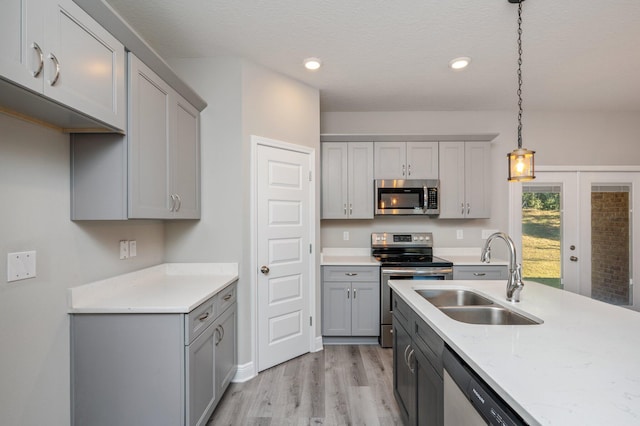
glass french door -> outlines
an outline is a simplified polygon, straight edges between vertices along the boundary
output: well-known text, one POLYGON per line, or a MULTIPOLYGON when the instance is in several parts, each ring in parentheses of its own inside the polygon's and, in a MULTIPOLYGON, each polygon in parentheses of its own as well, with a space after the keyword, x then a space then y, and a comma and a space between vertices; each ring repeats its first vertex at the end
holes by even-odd
POLYGON ((640 240, 634 227, 640 207, 636 206, 639 197, 634 197, 634 190, 640 187, 640 173, 620 172, 537 172, 537 180, 521 184, 519 190, 512 193, 512 199, 517 200, 519 207, 512 228, 515 237, 520 240, 524 279, 538 282, 567 290, 609 303, 634 308, 640 308, 640 294, 633 295, 633 271, 640 266, 634 264, 633 252, 640 253, 635 246, 640 240))

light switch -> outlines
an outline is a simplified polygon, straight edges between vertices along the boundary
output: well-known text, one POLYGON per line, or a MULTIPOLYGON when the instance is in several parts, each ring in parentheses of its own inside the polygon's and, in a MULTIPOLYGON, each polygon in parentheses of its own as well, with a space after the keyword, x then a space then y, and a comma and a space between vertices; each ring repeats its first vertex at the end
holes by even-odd
POLYGON ((130 240, 129 243, 129 257, 136 257, 137 255, 137 244, 136 240, 130 240))
POLYGON ((9 253, 7 259, 7 281, 9 282, 27 279, 36 277, 36 251, 28 251, 24 252, 9 253))
POLYGON ((349 233, 348 231, 344 231, 343 234, 343 239, 344 241, 348 241, 350 237, 349 233))
POLYGON ((456 238, 460 240, 464 238, 463 235, 463 231, 464 230, 460 229, 456 231, 456 238))

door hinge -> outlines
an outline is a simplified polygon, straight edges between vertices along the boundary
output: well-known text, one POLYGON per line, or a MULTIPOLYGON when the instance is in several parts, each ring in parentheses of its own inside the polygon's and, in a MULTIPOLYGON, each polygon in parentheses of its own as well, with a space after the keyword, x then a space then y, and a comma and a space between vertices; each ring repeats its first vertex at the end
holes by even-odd
POLYGON ((309 171, 309 181, 312 182, 312 173, 313 172, 309 171))
POLYGON ((312 318, 310 315, 310 326, 314 325, 312 323, 312 318))

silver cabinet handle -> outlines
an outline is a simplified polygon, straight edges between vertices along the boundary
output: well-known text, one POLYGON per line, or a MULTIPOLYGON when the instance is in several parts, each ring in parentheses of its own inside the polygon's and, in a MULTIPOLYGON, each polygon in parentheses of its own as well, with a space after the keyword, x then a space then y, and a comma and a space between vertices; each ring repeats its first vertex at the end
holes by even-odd
POLYGON ((53 53, 49 53, 49 59, 54 63, 55 67, 55 74, 53 80, 52 80, 48 82, 50 86, 54 86, 57 82, 60 76, 60 66, 59 62, 57 58, 53 53))
POLYGON ((402 176, 405 176, 405 171, 406 167, 403 163, 402 168, 402 176))
POLYGON ((471 204, 467 203, 467 214, 470 214, 470 205, 471 204))
POLYGON ((215 337, 216 335, 215 346, 217 346, 222 340, 222 335, 218 326, 214 329, 215 337))
POLYGON ((359 273, 347 272, 344 274, 347 276, 357 276, 358 274, 359 273))
POLYGON ((350 289, 346 289, 347 299, 351 298, 350 297, 350 289))
POLYGON ((39 57, 39 63, 38 67, 34 72, 33 70, 32 75, 34 78, 39 76, 43 69, 44 63, 44 57, 43 52, 39 45, 35 42, 32 43, 32 48, 36 51, 39 57))
POLYGON ((353 210, 352 203, 350 203, 349 206, 349 214, 351 215, 353 214, 353 210))
POLYGON ((343 207, 345 217, 347 214, 347 204, 345 203, 343 207))
POLYGON ((225 335, 225 331, 223 325, 218 326, 220 327, 221 333, 220 341, 222 341, 223 340, 225 335))
POLYGON ((175 211, 175 207, 176 203, 175 196, 174 194, 170 194, 170 199, 171 201, 169 209, 170 212, 174 212, 175 211))
POLYGON ((409 163, 408 168, 408 176, 411 176, 411 166, 409 163))
POLYGON ((180 210, 181 206, 181 196, 180 198, 179 194, 175 194, 175 195, 177 202, 177 208, 175 210, 177 213, 180 210))
POLYGON ((486 273, 478 272, 474 272, 473 275, 476 276, 486 276, 486 273))
POLYGON ((264 265, 260 268, 261 273, 265 274, 265 275, 269 273, 270 272, 270 268, 268 266, 264 265))
POLYGON ((407 353, 410 348, 410 345, 407 345, 404 351, 404 357, 405 363, 407 366, 407 367, 409 366, 408 362, 408 358, 407 353))
POLYGON ((199 321, 203 321, 207 319, 209 316, 209 312, 207 312, 199 317, 198 318, 199 321))
POLYGON ((353 299, 356 299, 357 295, 357 291, 355 288, 353 291, 353 299))
POLYGON ((464 214, 464 203, 461 203, 461 214, 464 214))
POLYGON ((416 350, 412 349, 409 354, 407 358, 407 365, 412 374, 415 373, 415 369, 411 364, 411 357, 414 355, 415 351, 416 350))
POLYGON ((224 301, 228 301, 232 296, 231 292, 230 294, 225 295, 223 298, 224 301))

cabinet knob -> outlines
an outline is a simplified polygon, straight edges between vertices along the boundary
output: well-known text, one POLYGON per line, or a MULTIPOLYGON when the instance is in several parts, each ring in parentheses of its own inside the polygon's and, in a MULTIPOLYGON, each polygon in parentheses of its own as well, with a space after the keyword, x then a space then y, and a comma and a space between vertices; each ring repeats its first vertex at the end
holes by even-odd
POLYGON ((268 266, 264 265, 260 268, 261 273, 265 274, 265 275, 269 273, 270 272, 270 268, 268 266))

